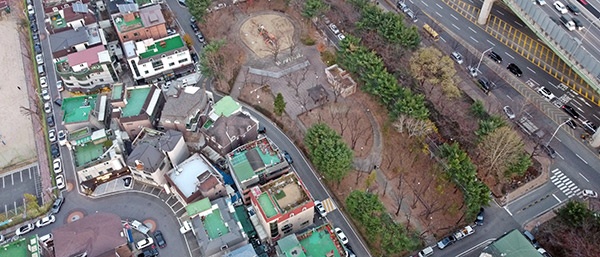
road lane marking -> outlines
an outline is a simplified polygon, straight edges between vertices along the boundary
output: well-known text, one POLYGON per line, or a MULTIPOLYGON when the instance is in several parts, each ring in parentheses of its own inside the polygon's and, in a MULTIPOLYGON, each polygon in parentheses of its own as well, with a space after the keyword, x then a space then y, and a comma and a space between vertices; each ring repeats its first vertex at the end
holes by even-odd
POLYGON ((584 98, 579 96, 578 99, 579 99, 585 104, 589 107, 592 107, 584 98))
POLYGON ((508 53, 506 51, 505 53, 506 55, 513 59, 515 59, 515 57, 514 57, 508 53))
POLYGON ((508 95, 505 96, 512 101, 515 101, 508 95))
POLYGON ((480 42, 475 39, 476 38, 471 37, 470 38, 477 43, 478 43, 480 42))
POLYGON ((452 14, 450 14, 451 17, 458 21, 459 19, 455 16, 452 14))
POLYGON ((436 11, 437 12, 435 12, 438 16, 443 17, 441 14, 436 11))
POLYGON ((588 182, 590 182, 583 174, 579 173, 580 176, 588 182))
POLYGON ((5 180, 3 176, 2 179, 2 184, 3 186, 1 187, 5 188, 5 180))
POLYGON ((15 174, 11 174, 11 182, 13 186, 14 184, 14 176, 13 175, 15 174))
POLYGON ((563 202, 554 194, 551 195, 560 203, 563 202))
POLYGON ((557 173, 561 171, 559 169, 555 169, 550 172, 555 173, 557 173))
POLYGON ((458 30, 460 30, 460 28, 454 24, 451 25, 458 30))
POLYGON ((440 38, 443 42, 447 42, 444 38, 440 36, 440 38))
POLYGON ((571 187, 574 183, 570 180, 564 185, 567 185, 567 187, 571 187))
POLYGON ((440 9, 444 9, 442 6, 437 3, 436 4, 440 9))
POLYGON ((32 178, 32 173, 31 169, 32 168, 28 169, 29 177, 30 181, 32 178))
POLYGON ((426 3, 427 2, 422 1, 422 4, 428 7, 430 6, 426 3))
POLYGON ((477 33, 477 31, 476 31, 470 27, 467 28, 473 32, 473 33, 477 33))
POLYGON ((565 160, 565 158, 557 152, 555 153, 563 160, 565 160))
POLYGON ((496 46, 494 43, 489 40, 485 40, 493 46, 496 46))
POLYGON ((557 188, 561 191, 562 191, 567 188, 566 184, 563 184, 559 187, 557 188))
POLYGON ((577 154, 575 154, 576 156, 586 164, 587 164, 589 163, 582 158, 582 157, 577 154))
POLYGON ((22 172, 19 172, 20 176, 21 184, 23 181, 23 179, 22 172))
POLYGON ((559 137, 555 137, 557 141, 558 140, 560 142, 562 142, 562 139, 561 141, 559 137))
POLYGON ((526 69, 527 69, 533 73, 536 74, 536 72, 529 67, 526 67, 526 69))
POLYGON ((593 118, 594 116, 595 118, 600 120, 600 118, 594 114, 592 114, 593 118))
POLYGON ((503 207, 510 216, 514 216, 513 215, 508 209, 506 205, 505 207, 503 207))
POLYGON ((584 106, 583 105, 574 99, 573 100, 572 102, 575 103, 580 106, 584 106))

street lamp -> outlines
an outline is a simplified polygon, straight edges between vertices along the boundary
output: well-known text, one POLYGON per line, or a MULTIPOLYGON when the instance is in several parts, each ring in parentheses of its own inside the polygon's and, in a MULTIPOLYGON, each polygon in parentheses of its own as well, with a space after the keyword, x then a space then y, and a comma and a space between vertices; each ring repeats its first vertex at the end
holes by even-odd
POLYGON ((571 118, 568 119, 564 122, 559 125, 554 132, 551 137, 545 145, 547 147, 548 147, 550 143, 555 136, 558 131, 562 126, 571 121, 571 118))
POLYGON ((484 51, 483 51, 478 64, 476 68, 477 72, 479 72, 479 69, 484 56, 486 52, 488 52, 492 50, 494 48, 492 47, 488 49, 484 51))

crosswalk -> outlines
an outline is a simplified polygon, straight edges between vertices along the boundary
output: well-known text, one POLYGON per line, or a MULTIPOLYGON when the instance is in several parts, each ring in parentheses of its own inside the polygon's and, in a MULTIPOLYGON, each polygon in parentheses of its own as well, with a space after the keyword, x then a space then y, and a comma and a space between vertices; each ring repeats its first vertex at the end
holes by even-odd
POLYGON ((337 208, 335 204, 331 198, 327 198, 322 201, 322 203, 327 213, 334 211, 337 208))
POLYGON ((572 182, 563 172, 558 169, 551 170, 552 174, 550 178, 550 179, 553 184, 569 198, 580 194, 581 193, 581 189, 577 188, 579 187, 572 182))

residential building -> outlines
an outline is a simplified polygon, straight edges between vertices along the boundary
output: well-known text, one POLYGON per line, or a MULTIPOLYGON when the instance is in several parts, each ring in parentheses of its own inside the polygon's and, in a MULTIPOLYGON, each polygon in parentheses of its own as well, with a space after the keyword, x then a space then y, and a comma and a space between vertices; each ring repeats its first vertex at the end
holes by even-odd
POLYGON ((110 85, 118 80, 114 65, 118 64, 115 59, 114 63, 109 51, 101 44, 75 52, 69 53, 66 57, 55 59, 57 74, 63 80, 65 88, 69 91, 89 93, 87 92, 97 91, 102 88, 110 85))
POLYGON ((308 230, 301 234, 291 234, 280 239, 277 243, 277 250, 278 256, 335 256, 337 257, 346 256, 346 249, 340 244, 330 224, 326 224, 316 228, 308 230))
MULTIPOLYGON (((102 184, 131 173, 125 163, 122 150, 114 139, 111 146, 99 156, 98 156, 93 160, 77 168, 76 173, 81 191, 87 194, 93 194, 96 187, 102 184)), ((93 146, 88 146, 88 152, 92 152, 93 146)), ((83 151, 77 151, 77 154, 81 155, 83 151)))
POLYGON ((71 29, 76 29, 96 23, 96 17, 93 11, 89 7, 89 0, 84 0, 75 2, 73 1, 66 3, 61 1, 54 4, 49 3, 45 1, 44 8, 44 12, 47 18, 46 30, 51 34, 52 34, 71 29))
POLYGON ((74 97, 64 98, 62 102, 61 109, 63 118, 62 123, 68 131, 72 132, 84 128, 91 128, 91 130, 101 130, 108 127, 110 120, 108 104, 108 97, 105 95, 85 95, 74 97))
POLYGON ((120 12, 111 15, 115 29, 121 43, 124 43, 128 41, 140 41, 148 39, 153 39, 157 40, 167 36, 167 29, 164 16, 163 16, 160 5, 152 5, 141 8, 138 8, 138 5, 134 3, 127 3, 129 4, 116 5, 120 12))
MULTIPOLYGON (((267 138, 262 138, 251 142, 236 149, 227 155, 227 159, 229 163, 231 174, 238 189, 246 194, 249 188, 260 183, 263 184, 286 173, 290 170, 289 165, 278 148, 267 138)), ((248 202, 249 198, 244 200, 248 202)))
POLYGON ((249 195, 251 204, 256 211, 259 224, 254 224, 261 226, 267 233, 268 241, 273 243, 285 236, 289 235, 304 229, 313 224, 314 214, 314 204, 302 182, 298 178, 295 173, 291 172, 263 185, 252 187, 248 194, 249 195))
POLYGON ((114 214, 108 213, 93 213, 79 219, 63 225, 52 230, 54 241, 54 256, 131 256, 132 252, 127 250, 127 238, 124 232, 120 217, 114 214))
POLYGON ((221 155, 225 155, 241 145, 242 145, 257 139, 259 122, 247 112, 243 111, 241 105, 229 96, 225 96, 213 105, 212 109, 209 113, 207 118, 200 130, 204 134, 206 143, 221 155))
POLYGON ((222 257, 257 257, 259 256, 256 252, 252 244, 248 244, 241 246, 241 247, 226 253, 223 253, 222 257))
POLYGON ((335 94, 340 95, 345 98, 351 95, 356 92, 357 84, 352 78, 349 72, 342 69, 336 64, 326 68, 325 71, 327 78, 328 82, 333 86, 334 92, 335 94))
MULTIPOLYGON (((184 205, 205 198, 212 200, 228 195, 228 188, 227 190, 222 176, 204 157, 196 153, 183 162, 176 166, 165 175, 167 182, 177 194, 176 195, 184 205)), ((229 191, 233 192, 233 189, 229 188, 229 191)))
POLYGON ((55 33, 49 35, 50 47, 52 53, 52 57, 56 60, 60 60, 69 54, 84 50, 90 47, 102 44, 104 39, 104 33, 102 29, 96 26, 91 25, 86 27, 82 27, 75 29, 71 29, 65 30, 55 33))
POLYGON ((166 102, 162 112, 160 120, 157 126, 163 129, 172 129, 180 131, 196 131, 199 122, 202 122, 202 117, 207 117, 210 109, 210 105, 213 101, 212 93, 204 90, 203 88, 196 86, 200 73, 194 73, 178 79, 174 81, 169 85, 164 85, 162 89, 166 97, 166 102))
POLYGON ((247 244, 247 237, 243 230, 242 226, 236 218, 234 208, 231 202, 226 198, 221 198, 211 201, 207 198, 201 200, 190 204, 186 206, 186 210, 191 219, 193 230, 196 237, 199 248, 200 256, 210 257, 215 256, 221 256, 231 249, 235 249, 247 244))
POLYGON ((20 237, 9 243, 4 244, 0 246, 0 250, 3 256, 18 257, 36 257, 47 256, 43 252, 42 248, 37 235, 27 235, 20 237))
POLYGON ((134 178, 145 183, 161 186, 165 185, 167 182, 165 175, 174 165, 179 165, 190 155, 181 132, 173 130, 163 132, 147 128, 144 128, 138 136, 133 142, 133 150, 129 155, 126 162, 129 167, 134 178))
POLYGON ((542 255, 528 240, 519 230, 515 229, 497 239, 492 243, 484 248, 482 252, 479 256, 482 257, 542 257, 542 255))
POLYGON ((146 85, 127 87, 122 84, 115 84, 111 93, 112 98, 111 103, 113 110, 112 116, 119 125, 120 129, 128 134, 129 138, 135 138, 144 127, 149 128, 155 128, 156 124, 159 119, 161 111, 165 103, 165 99, 160 90, 155 87, 150 85, 146 85))
POLYGON ((150 38, 142 41, 128 41, 122 44, 134 79, 139 83, 144 82, 148 83, 155 82, 159 80, 169 80, 179 75, 192 73, 195 69, 189 50, 179 33, 171 36, 154 39, 150 38))

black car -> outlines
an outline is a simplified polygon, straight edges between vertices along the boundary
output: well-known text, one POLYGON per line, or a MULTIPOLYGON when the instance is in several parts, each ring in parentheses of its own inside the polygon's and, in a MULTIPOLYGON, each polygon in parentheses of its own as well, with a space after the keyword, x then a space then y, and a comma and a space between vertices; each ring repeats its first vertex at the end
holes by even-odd
POLYGON ((199 27, 194 23, 190 23, 192 24, 190 25, 194 32, 198 32, 199 31, 199 27))
POLYGON ((476 218, 475 223, 477 226, 481 226, 485 223, 483 223, 484 219, 484 209, 485 208, 481 207, 479 213, 478 213, 476 218))
POLYGON ((266 128, 261 126, 260 128, 259 126, 258 132, 259 134, 263 134, 266 133, 266 128))
POLYGON ((54 104, 55 104, 60 107, 61 105, 62 107, 62 102, 63 102, 62 98, 57 98, 56 100, 55 98, 54 104))
POLYGON ((576 18, 572 18, 572 20, 578 30, 582 30, 584 29, 584 25, 583 24, 580 20, 576 18))
POLYGON ((488 56, 490 58, 498 63, 501 63, 502 61, 502 57, 496 53, 492 51, 492 52, 489 53, 488 56))
POLYGON ((518 77, 521 77, 523 73, 522 72, 520 68, 515 64, 514 63, 510 63, 507 67, 508 70, 512 73, 518 77))
POLYGON ((32 23, 35 22, 36 18, 35 15, 31 14, 29 16, 30 23, 31 21, 32 23))
POLYGON ((578 119, 579 117, 579 115, 576 110, 572 107, 568 105, 563 105, 562 108, 565 112, 575 119, 578 119))
POLYGON ((199 60, 198 56, 195 52, 191 52, 193 53, 190 53, 192 59, 194 63, 197 63, 199 60))
POLYGON ((159 253, 157 249, 153 246, 150 248, 146 249, 141 253, 136 256, 140 257, 154 257, 159 255, 159 253))
POLYGON ((521 233, 526 237, 526 239, 537 249, 541 247, 533 235, 532 233, 527 230, 526 230, 521 233))
POLYGON ((36 54, 38 54, 42 53, 42 51, 40 43, 36 43, 34 46, 34 50, 36 54))
POLYGON ((154 234, 155 241, 157 245, 161 248, 167 247, 166 246, 167 244, 165 240, 161 231, 159 230, 157 230, 154 234))
POLYGON ((52 145, 51 143, 51 154, 53 158, 57 158, 60 157, 60 151, 59 147, 57 143, 53 143, 52 145))
POLYGON ((579 15, 580 13, 580 9, 579 11, 578 7, 571 3, 567 3, 569 4, 566 4, 567 9, 572 12, 574 13, 572 14, 579 15))
POLYGON ((54 214, 58 213, 59 212, 61 207, 64 202, 64 198, 62 197, 58 197, 54 202, 51 209, 51 213, 54 214))
POLYGON ((284 157, 289 164, 292 164, 293 162, 293 160, 287 151, 283 151, 285 152, 283 153, 284 157))
POLYGON ((573 129, 576 129, 578 127, 576 123, 571 119, 570 118, 567 122, 566 120, 566 124, 573 129))
POLYGON ((490 84, 488 80, 484 78, 480 78, 479 80, 478 78, 478 83, 480 87, 483 91, 485 94, 489 94, 491 89, 491 88, 490 84))
POLYGON ((126 187, 130 187, 131 185, 132 179, 131 177, 127 177, 123 179, 124 181, 124 186, 126 187))
POLYGON ((55 125, 53 116, 48 116, 46 117, 47 125, 50 127, 54 127, 55 125))
POLYGON ((593 123, 589 121, 582 122, 583 126, 582 126, 585 131, 590 134, 594 134, 597 130, 597 126, 593 123))
POLYGON ((34 33, 38 33, 38 29, 36 24, 34 23, 33 22, 30 26, 32 32, 34 33))

